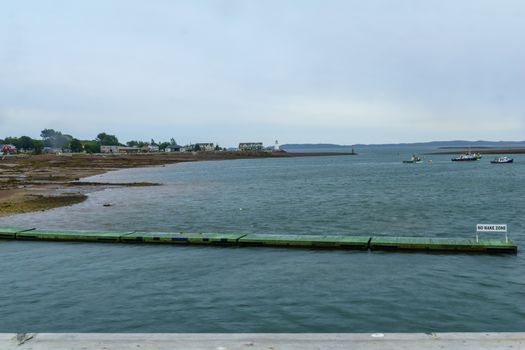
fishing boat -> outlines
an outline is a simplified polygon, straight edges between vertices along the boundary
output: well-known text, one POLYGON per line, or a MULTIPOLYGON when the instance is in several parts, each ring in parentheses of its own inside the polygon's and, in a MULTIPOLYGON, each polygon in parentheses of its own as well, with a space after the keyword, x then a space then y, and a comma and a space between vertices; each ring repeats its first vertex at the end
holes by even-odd
POLYGON ((403 163, 420 163, 422 161, 421 158, 415 155, 412 155, 411 159, 409 160, 404 160, 403 163))
POLYGON ((502 156, 504 157, 497 157, 493 160, 490 162, 493 164, 500 164, 509 163, 513 163, 513 158, 510 158, 506 156, 502 156))
POLYGON ((474 161, 479 160, 481 159, 481 155, 479 153, 475 153, 467 152, 469 153, 462 154, 457 157, 450 159, 453 161, 474 161))

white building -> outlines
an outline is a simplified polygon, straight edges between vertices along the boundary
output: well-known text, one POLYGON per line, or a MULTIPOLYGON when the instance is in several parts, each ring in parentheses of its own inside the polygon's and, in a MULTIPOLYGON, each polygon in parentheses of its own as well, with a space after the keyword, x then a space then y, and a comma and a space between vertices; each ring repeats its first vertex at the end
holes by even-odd
POLYGON ((101 145, 100 147, 101 153, 119 153, 119 150, 120 146, 112 145, 101 145))
POLYGON ((254 151, 263 150, 263 143, 261 142, 248 142, 244 143, 239 143, 239 150, 242 151, 254 151))
POLYGON ((101 145, 101 153, 109 153, 113 154, 124 153, 138 153, 142 150, 140 148, 136 147, 117 146, 113 145, 109 146, 110 145, 101 145))
POLYGON ((136 147, 131 147, 119 146, 118 148, 118 152, 121 153, 138 153, 142 150, 140 148, 136 147))
POLYGON ((160 150, 159 146, 155 144, 147 144, 143 146, 142 149, 143 152, 159 152, 160 150))
POLYGON ((215 143, 199 143, 195 144, 195 150, 206 151, 212 151, 215 149, 214 144, 215 143))

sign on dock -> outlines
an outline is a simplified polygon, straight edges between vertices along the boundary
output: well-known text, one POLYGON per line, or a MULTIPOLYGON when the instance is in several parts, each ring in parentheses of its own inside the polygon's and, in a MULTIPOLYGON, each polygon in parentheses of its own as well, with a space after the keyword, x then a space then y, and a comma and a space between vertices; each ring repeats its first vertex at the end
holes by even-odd
POLYGON ((507 232, 507 225, 505 224, 478 224, 477 227, 477 232, 507 232))
POLYGON ((505 238, 506 242, 508 242, 507 229, 507 225, 505 224, 477 224, 476 227, 476 241, 478 241, 478 233, 481 232, 501 232, 505 233, 505 238))

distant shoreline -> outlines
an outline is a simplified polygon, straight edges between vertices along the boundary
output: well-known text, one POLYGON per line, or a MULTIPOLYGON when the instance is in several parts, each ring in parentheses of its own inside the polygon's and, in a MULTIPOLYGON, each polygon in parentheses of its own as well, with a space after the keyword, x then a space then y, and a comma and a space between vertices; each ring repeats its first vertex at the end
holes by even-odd
POLYGON ((402 143, 369 144, 361 144, 345 145, 325 143, 284 144, 280 148, 288 151, 305 150, 331 150, 338 149, 347 150, 353 148, 357 149, 364 148, 393 148, 416 147, 452 148, 497 148, 501 149, 506 148, 525 148, 525 141, 481 141, 451 140, 453 141, 434 141, 424 142, 402 143))
POLYGON ((444 151, 440 151, 425 153, 425 155, 454 155, 461 154, 465 153, 469 151, 474 151, 481 154, 491 154, 495 155, 504 154, 525 154, 525 147, 507 148, 477 148, 451 147, 450 150, 444 151))

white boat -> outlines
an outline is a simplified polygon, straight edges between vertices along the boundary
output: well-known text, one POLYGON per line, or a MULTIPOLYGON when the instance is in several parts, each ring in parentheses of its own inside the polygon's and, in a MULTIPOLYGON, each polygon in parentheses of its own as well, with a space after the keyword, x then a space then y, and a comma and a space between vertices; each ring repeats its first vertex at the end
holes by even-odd
POLYGON ((403 163, 420 163, 422 161, 421 158, 415 155, 412 155, 411 159, 409 160, 404 160, 403 163))
POLYGON ((457 157, 450 159, 453 161, 474 161, 479 160, 481 159, 481 155, 479 153, 475 153, 467 152, 469 153, 462 154, 457 157))
POLYGON ((504 157, 498 157, 491 161, 491 163, 496 164, 513 163, 513 158, 510 158, 506 156, 502 156, 504 157))

